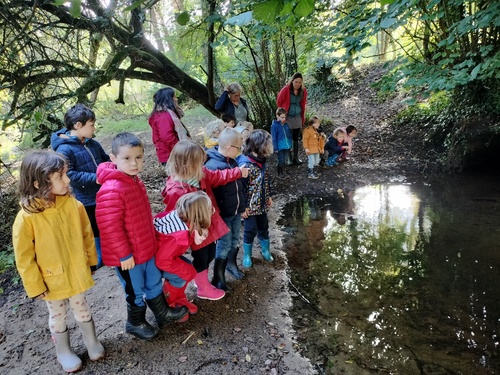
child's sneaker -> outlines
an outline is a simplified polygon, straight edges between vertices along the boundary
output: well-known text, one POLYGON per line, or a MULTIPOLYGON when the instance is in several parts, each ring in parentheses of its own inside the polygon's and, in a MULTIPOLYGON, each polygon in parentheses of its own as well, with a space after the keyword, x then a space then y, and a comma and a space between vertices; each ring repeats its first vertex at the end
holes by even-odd
POLYGON ((312 169, 308 169, 308 178, 311 179, 318 179, 318 177, 314 172, 312 169))

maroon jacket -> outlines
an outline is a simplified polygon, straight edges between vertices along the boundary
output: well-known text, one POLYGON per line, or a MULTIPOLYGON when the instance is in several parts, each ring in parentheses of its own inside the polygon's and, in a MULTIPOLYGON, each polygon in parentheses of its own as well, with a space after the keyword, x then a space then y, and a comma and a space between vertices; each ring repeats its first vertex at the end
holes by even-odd
MULTIPOLYGON (((282 88, 278 94, 277 99, 277 108, 282 107, 288 112, 290 108, 290 99, 291 93, 290 88, 290 84, 288 84, 282 88)), ((305 87, 302 88, 303 93, 302 98, 300 104, 301 110, 302 126, 305 122, 305 117, 307 98, 307 91, 305 87)))
POLYGON ((217 240, 229 232, 228 227, 221 218, 212 189, 212 188, 223 185, 241 178, 241 172, 239 168, 213 171, 203 167, 204 176, 200 182, 200 189, 181 181, 176 180, 171 177, 167 178, 166 186, 162 192, 163 200, 166 206, 164 212, 167 213, 175 209, 175 205, 177 201, 182 195, 199 190, 204 191, 210 198, 215 209, 211 219, 211 224, 208 236, 204 242, 200 245, 192 244, 191 249, 197 250, 217 240))
POLYGON ((96 217, 100 232, 103 263, 108 266, 120 266, 122 261, 133 256, 136 264, 142 264, 154 257, 156 250, 155 230, 153 224, 151 209, 144 184, 137 176, 130 176, 116 169, 115 165, 110 162, 99 164, 97 171, 97 179, 102 185, 97 195, 96 204, 96 217))
POLYGON ((174 122, 169 112, 165 112, 156 112, 151 115, 148 122, 152 129, 152 140, 155 146, 158 159, 160 163, 166 163, 173 148, 179 140, 175 127, 174 122))

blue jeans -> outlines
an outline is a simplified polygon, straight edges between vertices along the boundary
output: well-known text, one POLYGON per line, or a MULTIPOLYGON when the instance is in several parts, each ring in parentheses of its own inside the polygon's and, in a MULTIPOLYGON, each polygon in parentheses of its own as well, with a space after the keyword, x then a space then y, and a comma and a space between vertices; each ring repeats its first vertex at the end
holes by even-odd
POLYGON ((115 267, 118 276, 125 291, 127 303, 132 306, 145 306, 144 298, 151 299, 158 297, 162 292, 162 275, 160 270, 156 266, 154 257, 147 262, 140 264, 136 264, 131 270, 122 270, 121 267, 115 267))
MULTIPOLYGON (((162 277, 167 280, 172 286, 176 288, 180 288, 184 286, 186 284, 186 280, 173 273, 165 272, 167 271, 161 271, 162 273, 162 277)), ((191 263, 188 259, 183 256, 178 257, 187 263, 191 264, 191 263)))
POLYGON ((252 244, 256 235, 259 240, 265 240, 269 239, 269 227, 267 215, 265 212, 259 215, 253 215, 244 220, 244 243, 252 244))
POLYGON ((228 227, 230 231, 225 235, 217 241, 216 250, 216 258, 222 259, 226 259, 230 251, 236 249, 239 243, 240 236, 241 222, 241 217, 239 214, 231 217, 227 217, 223 218, 224 222, 228 227))
POLYGON ((337 161, 336 161, 339 155, 338 154, 334 154, 331 156, 329 156, 326 162, 326 165, 331 166, 337 165, 337 161))
POLYGON ((318 165, 320 160, 320 156, 319 153, 314 153, 316 154, 309 154, 308 157, 308 169, 312 169, 317 165, 318 165))

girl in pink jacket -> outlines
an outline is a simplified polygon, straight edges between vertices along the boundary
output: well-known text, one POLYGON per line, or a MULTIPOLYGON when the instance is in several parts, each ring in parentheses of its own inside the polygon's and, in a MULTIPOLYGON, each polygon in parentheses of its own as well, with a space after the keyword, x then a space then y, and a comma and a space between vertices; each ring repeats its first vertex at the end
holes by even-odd
POLYGON ((165 212, 173 211, 179 198, 188 193, 200 190, 206 192, 212 202, 213 212, 207 238, 200 244, 195 244, 191 246, 194 267, 197 273, 194 279, 197 289, 198 298, 217 300, 223 298, 226 293, 222 290, 218 289, 211 284, 208 279, 208 271, 209 265, 215 257, 216 247, 215 241, 230 231, 220 215, 212 188, 226 184, 248 175, 248 168, 243 167, 223 170, 208 170, 203 165, 206 159, 206 152, 200 145, 188 140, 177 142, 171 154, 166 167, 169 177, 162 193, 166 207, 165 212))

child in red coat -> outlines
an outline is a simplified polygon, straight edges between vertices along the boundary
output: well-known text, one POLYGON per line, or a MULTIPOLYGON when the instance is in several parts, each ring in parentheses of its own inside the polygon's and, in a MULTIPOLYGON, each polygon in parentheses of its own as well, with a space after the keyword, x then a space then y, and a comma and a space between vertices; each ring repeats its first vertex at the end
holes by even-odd
POLYGON ((200 244, 191 244, 193 265, 197 273, 194 279, 197 289, 198 298, 217 300, 223 298, 226 292, 213 286, 208 280, 208 271, 209 265, 215 257, 216 247, 215 241, 225 235, 229 230, 220 215, 212 189, 244 177, 248 177, 248 168, 244 167, 213 171, 205 168, 203 164, 206 159, 206 152, 201 146, 190 140, 183 140, 176 144, 171 153, 166 168, 169 176, 162 194, 166 205, 165 212, 173 211, 179 198, 188 193, 201 190, 207 193, 214 208, 211 219, 211 223, 207 238, 200 244))
POLYGON ((184 194, 177 202, 174 210, 169 213, 161 213, 154 218, 154 223, 158 245, 156 256, 156 263, 165 278, 164 289, 167 295, 167 302, 172 307, 184 306, 188 307, 190 314, 195 314, 198 310, 197 306, 186 299, 185 290, 188 284, 196 275, 196 270, 188 259, 183 256, 193 244, 199 245, 207 238, 212 216, 212 203, 207 194, 201 191, 184 194))

